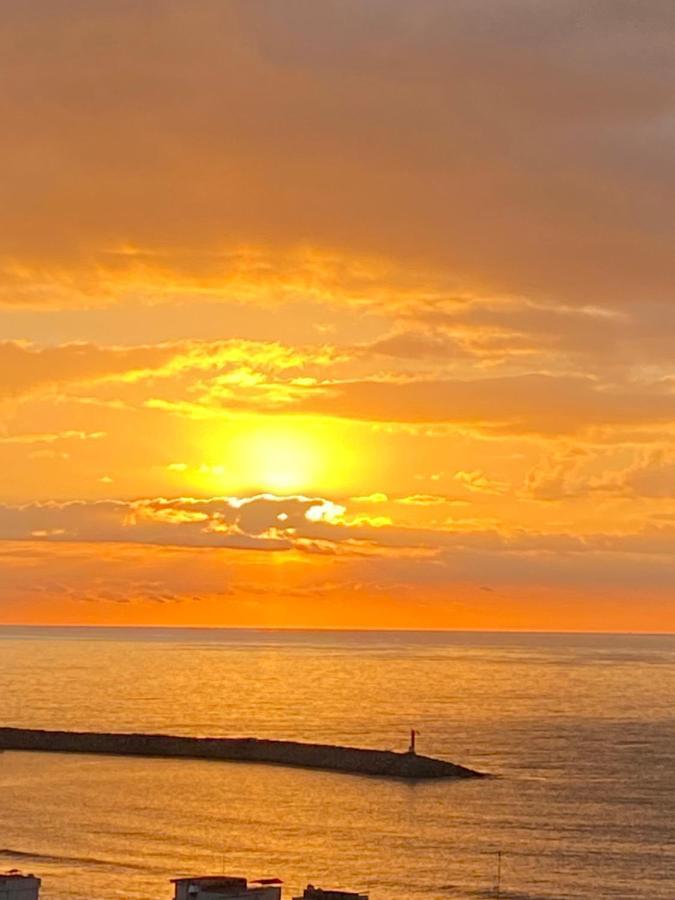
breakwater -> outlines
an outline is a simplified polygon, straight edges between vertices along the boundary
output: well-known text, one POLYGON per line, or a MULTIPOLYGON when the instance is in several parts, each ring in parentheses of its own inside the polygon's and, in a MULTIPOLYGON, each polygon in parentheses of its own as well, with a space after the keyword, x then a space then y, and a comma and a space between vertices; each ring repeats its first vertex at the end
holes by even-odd
POLYGON ((254 762, 402 779, 423 779, 479 777, 483 774, 450 762, 417 754, 290 741, 248 738, 192 737, 157 734, 75 732, 2 727, 0 731, 0 750, 94 754, 254 762))

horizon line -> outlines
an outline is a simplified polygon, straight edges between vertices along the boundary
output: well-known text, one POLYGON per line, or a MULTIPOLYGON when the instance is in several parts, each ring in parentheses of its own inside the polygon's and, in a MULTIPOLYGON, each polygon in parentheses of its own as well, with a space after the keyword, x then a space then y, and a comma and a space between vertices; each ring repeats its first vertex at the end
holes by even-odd
POLYGON ((506 629, 426 628, 367 627, 355 628, 343 628, 316 626, 285 626, 273 625, 267 626, 245 625, 197 625, 123 624, 113 623, 103 624, 81 623, 32 623, 0 622, 0 629, 10 628, 79 629, 139 630, 190 631, 225 631, 258 632, 315 632, 355 634, 380 633, 423 634, 479 634, 566 635, 624 636, 649 637, 675 637, 675 631, 637 631, 621 630, 611 631, 570 629, 566 630, 525 629, 521 628, 506 629))

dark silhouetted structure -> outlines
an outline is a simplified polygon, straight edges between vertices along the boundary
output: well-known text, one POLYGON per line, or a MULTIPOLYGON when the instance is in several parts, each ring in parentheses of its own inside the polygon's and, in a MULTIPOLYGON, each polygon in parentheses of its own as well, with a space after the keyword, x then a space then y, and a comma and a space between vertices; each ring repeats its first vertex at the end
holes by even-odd
POLYGON ((416 738, 419 734, 418 730, 412 729, 410 731, 410 742, 408 752, 410 754, 416 755, 416 738))
POLYGON ((0 749, 32 751, 179 758, 191 758, 265 763, 392 778, 423 779, 479 777, 481 773, 453 763, 420 755, 415 752, 399 752, 277 740, 259 740, 255 738, 202 738, 152 734, 71 732, 0 727, 0 749))
POLYGON ((337 890, 329 890, 316 887, 310 884, 305 889, 301 897, 294 898, 294 900, 369 900, 368 895, 355 892, 349 892, 337 890))
POLYGON ((31 874, 24 875, 18 869, 12 869, 4 873, 0 872, 0 900, 39 900, 39 896, 41 883, 40 879, 31 874))
POLYGON ((246 878, 221 875, 217 876, 184 877, 171 880, 175 888, 174 900, 281 900, 281 882, 277 879, 264 879, 260 881, 249 883, 246 878))

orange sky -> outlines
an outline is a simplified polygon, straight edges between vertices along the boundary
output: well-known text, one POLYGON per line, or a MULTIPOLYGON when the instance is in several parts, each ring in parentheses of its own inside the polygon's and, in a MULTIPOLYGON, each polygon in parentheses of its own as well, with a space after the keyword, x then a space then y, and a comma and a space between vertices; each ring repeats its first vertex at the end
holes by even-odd
POLYGON ((675 627, 675 281, 672 124, 675 95, 670 70, 675 17, 671 5, 561 2, 545 9, 522 0, 498 3, 384 0, 244 0, 129 4, 103 0, 39 0, 5 10, 0 49, 4 85, 0 273, 0 622, 673 631, 675 627))

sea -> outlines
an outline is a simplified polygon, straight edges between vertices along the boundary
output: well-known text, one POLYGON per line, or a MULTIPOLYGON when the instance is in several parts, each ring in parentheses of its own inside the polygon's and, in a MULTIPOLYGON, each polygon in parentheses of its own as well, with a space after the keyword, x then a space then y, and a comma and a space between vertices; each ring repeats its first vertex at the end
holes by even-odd
POLYGON ((411 727, 419 731, 417 750, 492 774, 492 778, 414 783, 363 776, 242 763, 0 752, 0 870, 16 868, 42 877, 44 900, 169 900, 173 895, 170 879, 188 874, 229 874, 283 879, 285 897, 297 896, 307 884, 363 891, 373 900, 497 897, 513 900, 673 900, 675 896, 675 636, 381 631, 356 632, 202 629, 4 627, 0 629, 0 724, 34 728, 133 731, 202 736, 253 736, 406 750, 411 727))

